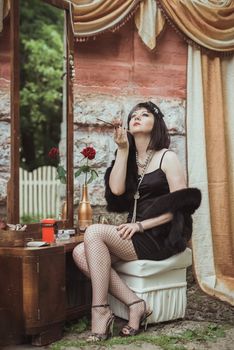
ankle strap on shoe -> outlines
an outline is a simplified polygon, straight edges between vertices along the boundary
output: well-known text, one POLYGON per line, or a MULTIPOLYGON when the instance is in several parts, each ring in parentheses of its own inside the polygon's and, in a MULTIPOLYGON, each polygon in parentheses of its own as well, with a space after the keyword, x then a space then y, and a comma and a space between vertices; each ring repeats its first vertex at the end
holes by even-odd
POLYGON ((104 304, 100 305, 93 305, 92 308, 103 307, 109 307, 109 304, 104 304))
POLYGON ((141 300, 137 300, 129 304, 126 305, 129 307, 133 305, 141 302, 145 302, 144 299, 139 299, 141 300))

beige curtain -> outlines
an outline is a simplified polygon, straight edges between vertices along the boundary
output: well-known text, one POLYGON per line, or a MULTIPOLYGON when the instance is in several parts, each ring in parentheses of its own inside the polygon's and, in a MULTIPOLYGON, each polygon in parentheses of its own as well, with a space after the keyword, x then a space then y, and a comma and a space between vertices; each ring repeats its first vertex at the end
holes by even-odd
POLYGON ((195 270, 199 284, 204 291, 234 305, 234 156, 233 152, 234 146, 234 57, 221 58, 217 57, 209 57, 193 47, 189 47, 188 60, 187 132, 189 185, 199 187, 202 191, 203 196, 202 205, 195 215, 193 239, 193 249, 195 270))
POLYGON ((141 38, 143 42, 149 49, 153 50, 156 46, 156 40, 157 36, 161 33, 163 29, 165 24, 165 20, 161 12, 158 8, 157 4, 155 0, 145 0, 140 3, 140 6, 135 15, 135 23, 138 30, 138 33, 141 38))
POLYGON ((184 35, 188 42, 193 42, 201 47, 222 53, 234 52, 234 0, 219 0, 215 1, 203 0, 157 0, 157 2, 164 14, 173 25, 178 30, 184 35))
POLYGON ((117 28, 126 21, 132 14, 139 4, 141 0, 88 0, 84 1, 74 0, 70 2, 70 8, 72 20, 73 30, 76 37, 85 39, 91 36, 94 36, 108 30, 117 28))

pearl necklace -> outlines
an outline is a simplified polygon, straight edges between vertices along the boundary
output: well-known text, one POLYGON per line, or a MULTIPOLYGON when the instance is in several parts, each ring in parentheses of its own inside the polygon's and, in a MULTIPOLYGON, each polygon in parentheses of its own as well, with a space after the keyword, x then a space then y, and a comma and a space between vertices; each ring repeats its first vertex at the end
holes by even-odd
POLYGON ((148 152, 148 156, 146 158, 144 163, 143 164, 139 162, 138 156, 138 152, 136 150, 136 162, 138 167, 141 168, 145 168, 148 163, 149 158, 150 158, 153 151, 154 150, 151 150, 148 152))
MULTIPOLYGON (((134 195, 134 205, 132 218, 131 222, 134 223, 136 222, 136 217, 137 205, 137 201, 140 197, 139 188, 149 165, 153 156, 154 152, 151 149, 144 164, 144 167, 140 176, 140 179, 139 179, 136 191, 134 195)), ((137 158, 137 151, 136 153, 136 160, 137 158)))

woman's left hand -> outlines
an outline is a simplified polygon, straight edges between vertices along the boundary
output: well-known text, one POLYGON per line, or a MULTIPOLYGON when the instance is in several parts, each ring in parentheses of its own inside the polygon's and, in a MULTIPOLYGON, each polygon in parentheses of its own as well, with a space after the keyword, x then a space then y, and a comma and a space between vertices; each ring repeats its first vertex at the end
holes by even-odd
POLYGON ((130 240, 133 235, 137 232, 139 232, 139 227, 137 223, 125 223, 127 224, 122 224, 117 227, 117 229, 121 238, 124 239, 130 240))

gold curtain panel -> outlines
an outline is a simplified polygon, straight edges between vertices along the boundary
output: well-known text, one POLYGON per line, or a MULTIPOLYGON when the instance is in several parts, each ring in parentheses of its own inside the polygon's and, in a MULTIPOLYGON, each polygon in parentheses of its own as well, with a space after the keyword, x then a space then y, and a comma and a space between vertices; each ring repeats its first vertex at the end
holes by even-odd
POLYGON ((83 0, 74 0, 70 2, 70 8, 74 33, 76 37, 85 38, 99 34, 107 30, 116 28, 127 21, 137 7, 141 0, 83 0))
POLYGON ((209 294, 217 297, 234 305, 234 174, 234 156, 233 152, 234 146, 234 94, 233 90, 234 82, 234 55, 226 57, 211 57, 189 45, 188 57, 187 108, 187 143, 189 186, 201 188, 202 194, 202 205, 194 216, 193 245, 193 259, 197 280, 201 288, 209 294))
POLYGON ((156 0, 159 6, 168 20, 174 26, 186 37, 188 42, 193 42, 202 47, 219 52, 234 52, 234 1, 232 0, 221 1, 203 0, 156 0))

